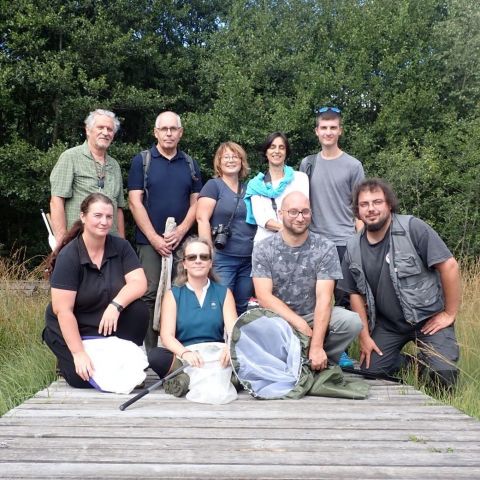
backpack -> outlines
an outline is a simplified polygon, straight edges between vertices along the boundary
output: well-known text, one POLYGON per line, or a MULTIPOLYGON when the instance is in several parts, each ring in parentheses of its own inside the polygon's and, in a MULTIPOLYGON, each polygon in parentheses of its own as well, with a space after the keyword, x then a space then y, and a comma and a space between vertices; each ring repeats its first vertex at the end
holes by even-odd
POLYGON ((312 178, 314 169, 316 165, 315 158, 316 160, 317 154, 306 156, 302 162, 302 165, 304 161, 305 162, 303 167, 299 170, 302 171, 307 174, 310 183, 312 178))
MULTIPOLYGON (((139 152, 142 157, 144 180, 144 185, 145 203, 149 202, 148 201, 148 190, 147 186, 148 172, 150 167, 151 159, 151 153, 150 149, 139 152)), ((193 159, 187 154, 183 152, 190 170, 192 181, 198 181, 199 179, 196 173, 193 159)))

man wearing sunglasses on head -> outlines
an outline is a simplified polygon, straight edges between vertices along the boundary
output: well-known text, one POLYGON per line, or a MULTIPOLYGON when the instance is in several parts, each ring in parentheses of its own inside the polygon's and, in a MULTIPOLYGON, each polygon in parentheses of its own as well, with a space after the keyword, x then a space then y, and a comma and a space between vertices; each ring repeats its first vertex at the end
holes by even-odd
POLYGON ((335 281, 342 278, 341 268, 335 245, 324 237, 309 230, 312 214, 308 198, 301 192, 292 192, 286 196, 282 202, 279 214, 283 226, 282 230, 254 245, 252 260, 252 276, 257 298, 261 306, 275 312, 287 321, 296 329, 311 338, 309 354, 312 369, 321 370, 326 368, 329 360, 335 363, 339 363, 341 355, 362 329, 360 317, 355 313, 343 308, 332 307, 331 302, 335 281))
MULTIPOLYGON (((352 215, 351 202, 353 189, 364 177, 364 171, 361 163, 355 158, 341 150, 338 144, 340 138, 343 133, 341 111, 337 107, 325 106, 316 110, 316 122, 315 133, 319 141, 321 148, 320 152, 306 157, 301 162, 300 171, 307 173, 310 181, 310 198, 312 206, 312 217, 311 230, 324 236, 335 244, 341 262, 344 256, 347 240, 355 233, 356 227, 361 228, 361 222, 356 222, 352 215)), ((335 305, 349 308, 349 299, 345 292, 335 287, 334 292, 335 305)), ((340 363, 342 367, 353 367, 353 361, 344 353, 340 363)))
MULTIPOLYGON (((348 240, 355 232, 355 223, 351 210, 352 194, 354 186, 364 179, 364 171, 361 163, 355 158, 341 150, 338 144, 343 131, 342 127, 341 110, 335 107, 322 107, 316 110, 316 123, 315 132, 321 147, 320 152, 304 158, 301 163, 300 170, 308 174, 310 181, 310 198, 312 206, 312 217, 311 230, 324 236, 335 244, 341 261, 345 252, 345 246, 348 240)), ((348 297, 340 290, 335 289, 335 304, 341 306, 348 306, 348 297)))

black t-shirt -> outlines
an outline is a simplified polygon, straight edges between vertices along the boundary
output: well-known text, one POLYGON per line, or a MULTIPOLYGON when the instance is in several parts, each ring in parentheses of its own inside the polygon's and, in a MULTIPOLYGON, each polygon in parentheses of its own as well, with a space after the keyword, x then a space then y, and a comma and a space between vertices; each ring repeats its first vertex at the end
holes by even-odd
MULTIPOLYGON (((76 318, 81 336, 98 335, 98 326, 102 316, 109 303, 125 285, 124 275, 141 267, 137 255, 128 241, 115 236, 107 235, 104 256, 100 269, 91 262, 84 243, 82 237, 78 236, 62 249, 56 260, 55 266, 50 281, 51 287, 63 290, 75 291, 76 295, 73 312, 76 318)), ((46 326, 62 337, 57 317, 53 314, 51 302, 46 309, 46 326)))
MULTIPOLYGON (((382 323, 386 329, 390 328, 396 331, 408 331, 412 326, 405 321, 401 307, 395 292, 389 271, 389 244, 390 230, 388 230, 383 240, 375 244, 369 244, 366 235, 362 235, 360 244, 363 268, 365 275, 374 295, 377 318, 377 322, 382 323)), ((430 268, 452 257, 451 252, 436 232, 427 224, 418 218, 412 217, 410 224, 410 237, 417 253, 426 267, 430 268)), ((354 280, 344 259, 342 266, 343 279, 339 281, 338 287, 349 293, 359 293, 354 280)))
POLYGON ((394 289, 390 276, 389 267, 389 230, 383 240, 375 244, 370 244, 365 234, 362 236, 360 245, 364 272, 375 299, 375 303, 377 322, 382 323, 385 328, 397 331, 405 331, 410 329, 411 325, 405 322, 402 310, 394 289))

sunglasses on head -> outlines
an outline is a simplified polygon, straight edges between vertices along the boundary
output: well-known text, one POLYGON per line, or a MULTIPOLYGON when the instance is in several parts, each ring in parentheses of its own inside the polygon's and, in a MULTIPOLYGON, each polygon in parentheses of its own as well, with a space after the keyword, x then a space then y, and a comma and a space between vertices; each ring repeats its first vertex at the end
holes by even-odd
POLYGON ((315 109, 315 113, 319 114, 324 113, 330 111, 339 114, 341 114, 341 110, 340 109, 336 107, 325 106, 323 107, 317 108, 315 109))
POLYGON ((199 258, 202 261, 207 261, 211 259, 211 258, 210 254, 205 253, 202 253, 198 254, 189 254, 184 257, 186 261, 191 261, 189 262, 195 261, 199 258))

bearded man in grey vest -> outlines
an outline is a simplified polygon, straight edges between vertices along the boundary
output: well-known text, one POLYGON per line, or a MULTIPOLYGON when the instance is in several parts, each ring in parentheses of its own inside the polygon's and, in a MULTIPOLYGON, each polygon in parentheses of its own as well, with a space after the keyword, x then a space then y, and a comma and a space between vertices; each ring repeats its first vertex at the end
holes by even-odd
POLYGON ((352 205, 355 216, 364 222, 364 229, 349 240, 342 264, 343 279, 337 285, 350 294, 351 309, 359 314, 364 326, 359 336, 361 357, 361 368, 372 374, 393 374, 402 367, 406 357, 401 354, 402 347, 412 340, 418 347, 418 361, 421 371, 437 386, 449 388, 455 384, 458 373, 456 365, 459 355, 459 348, 455 337, 454 324, 460 303, 460 275, 458 263, 437 233, 423 221, 412 216, 396 214, 398 200, 390 185, 380 179, 367 179, 358 184, 354 192, 352 205))

